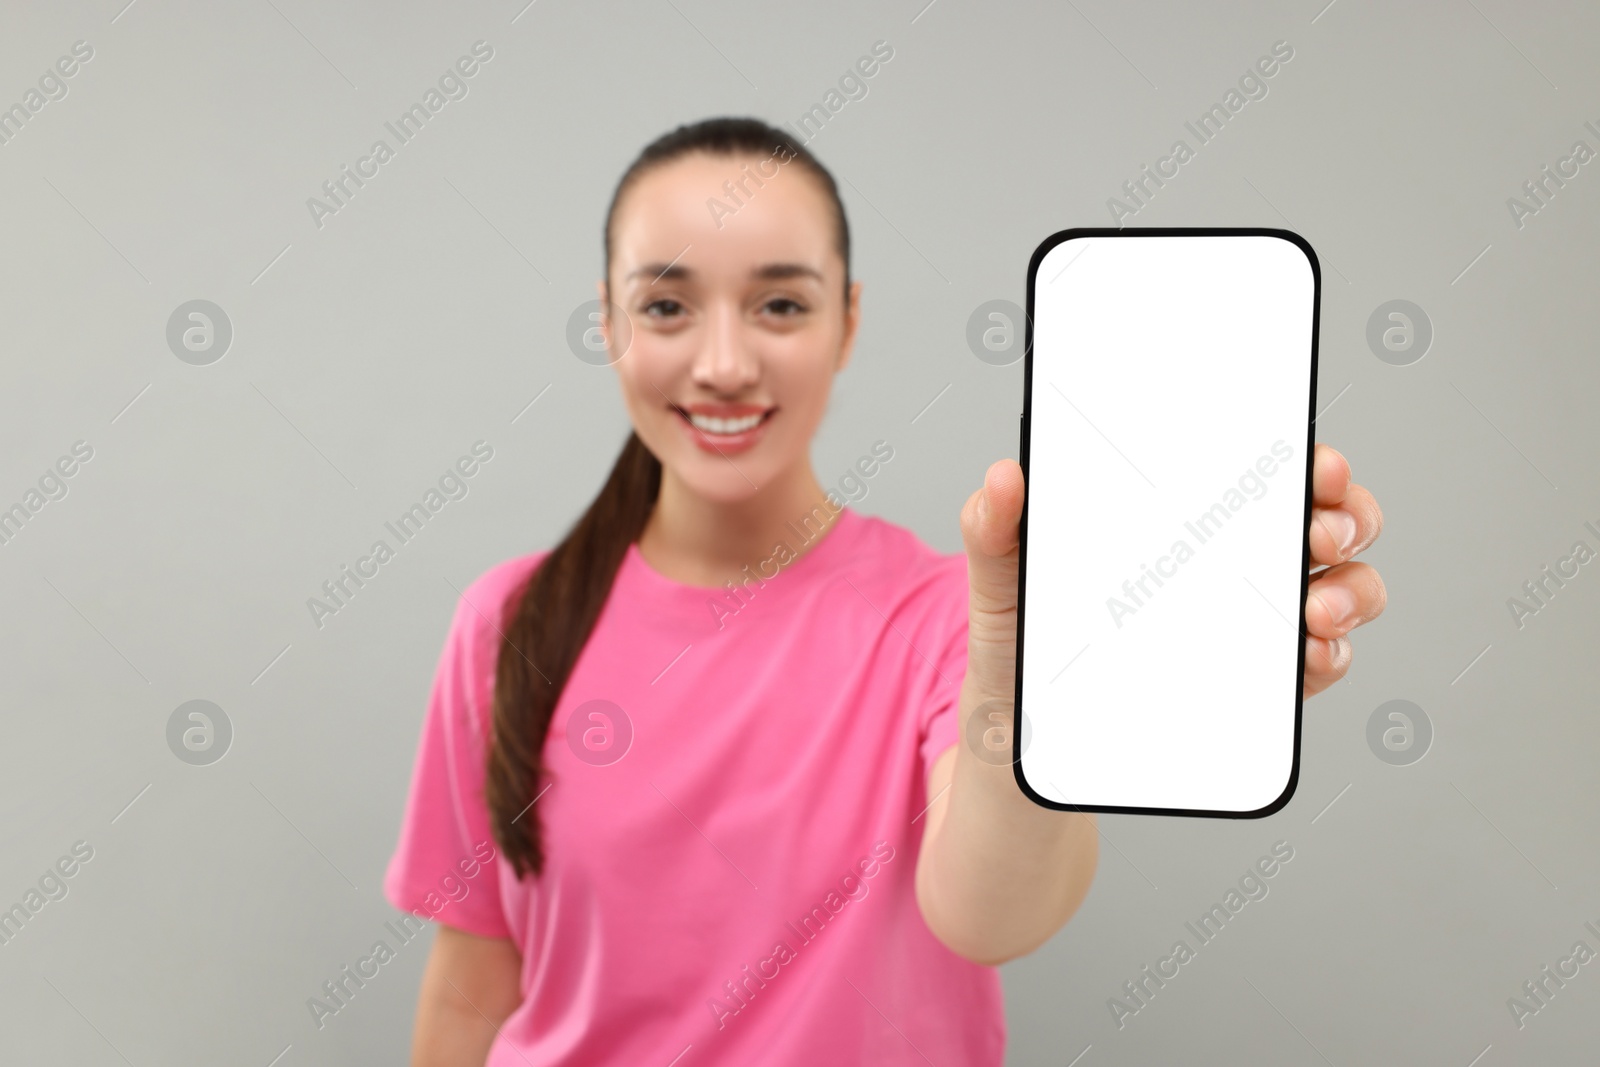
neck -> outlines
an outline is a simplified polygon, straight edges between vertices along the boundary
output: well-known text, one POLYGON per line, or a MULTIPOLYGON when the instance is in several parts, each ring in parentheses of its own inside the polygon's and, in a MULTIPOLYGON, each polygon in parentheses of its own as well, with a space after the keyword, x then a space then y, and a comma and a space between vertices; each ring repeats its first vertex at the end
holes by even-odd
POLYGON ((744 568, 770 556, 778 543, 787 543, 798 557, 814 549, 839 520, 806 457, 795 468, 764 486, 751 496, 731 503, 709 499, 692 492, 668 470, 663 469, 659 497, 639 541, 639 550, 651 567, 664 576, 685 584, 712 587, 739 578, 744 568))

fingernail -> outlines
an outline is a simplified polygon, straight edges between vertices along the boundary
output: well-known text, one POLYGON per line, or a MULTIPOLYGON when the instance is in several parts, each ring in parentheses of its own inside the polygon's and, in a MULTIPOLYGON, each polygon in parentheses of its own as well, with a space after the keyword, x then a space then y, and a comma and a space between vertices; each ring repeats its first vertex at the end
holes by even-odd
POLYGON ((1330 619, 1332 625, 1341 630, 1346 629, 1355 619, 1358 607, 1354 593, 1342 586, 1329 583, 1318 583, 1326 584, 1327 588, 1314 590, 1312 594, 1321 602, 1330 619))
POLYGON ((1330 508, 1320 512, 1320 519, 1326 531, 1337 546, 1341 560, 1348 558, 1351 550, 1354 546, 1359 532, 1354 516, 1342 509, 1330 508))

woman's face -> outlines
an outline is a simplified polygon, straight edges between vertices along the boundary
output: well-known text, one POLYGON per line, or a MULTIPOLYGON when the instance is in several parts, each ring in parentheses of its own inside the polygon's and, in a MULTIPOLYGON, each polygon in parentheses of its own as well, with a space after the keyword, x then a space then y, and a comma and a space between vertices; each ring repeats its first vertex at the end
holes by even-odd
POLYGON ((860 282, 852 283, 847 305, 831 204, 816 178, 797 163, 764 156, 716 156, 696 152, 648 172, 625 194, 614 218, 612 258, 607 282, 614 307, 607 334, 634 429, 670 475, 700 497, 725 502, 745 499, 788 474, 809 473, 809 444, 826 408, 833 377, 848 361, 858 321, 860 282))

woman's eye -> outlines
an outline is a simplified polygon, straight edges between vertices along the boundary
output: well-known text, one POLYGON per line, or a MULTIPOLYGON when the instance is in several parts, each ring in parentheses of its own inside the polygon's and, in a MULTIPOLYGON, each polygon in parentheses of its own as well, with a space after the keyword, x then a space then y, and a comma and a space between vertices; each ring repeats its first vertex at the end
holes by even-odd
POLYGON ((646 315, 659 318, 665 318, 674 317, 683 310, 681 305, 675 300, 668 298, 663 298, 651 302, 643 309, 646 315), (659 314, 656 309, 660 309, 659 314))
POLYGON ((798 302, 789 298, 775 298, 764 305, 767 309, 776 311, 782 317, 787 317, 804 311, 805 307, 798 302))

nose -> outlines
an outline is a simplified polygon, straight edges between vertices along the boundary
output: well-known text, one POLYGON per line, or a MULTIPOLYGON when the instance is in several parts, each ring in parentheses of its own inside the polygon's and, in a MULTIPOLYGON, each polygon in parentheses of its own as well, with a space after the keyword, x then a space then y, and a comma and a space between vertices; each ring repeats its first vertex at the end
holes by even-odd
POLYGON ((714 305, 709 313, 701 345, 692 369, 692 377, 696 384, 718 394, 737 395, 745 391, 759 379, 759 359, 746 342, 738 309, 723 302, 714 305))

